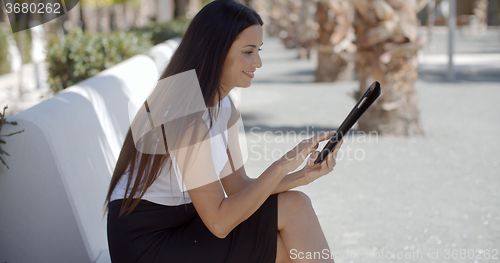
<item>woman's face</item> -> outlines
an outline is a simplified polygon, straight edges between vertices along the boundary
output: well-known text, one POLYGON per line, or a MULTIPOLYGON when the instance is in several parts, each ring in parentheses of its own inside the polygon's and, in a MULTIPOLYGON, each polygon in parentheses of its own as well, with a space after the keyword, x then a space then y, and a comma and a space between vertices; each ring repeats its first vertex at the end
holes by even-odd
POLYGON ((263 34, 262 25, 254 25, 247 28, 241 32, 233 43, 228 53, 223 66, 221 85, 224 90, 228 92, 235 87, 249 87, 251 83, 251 80, 254 76, 255 69, 262 67, 262 62, 258 52, 262 44, 263 34))

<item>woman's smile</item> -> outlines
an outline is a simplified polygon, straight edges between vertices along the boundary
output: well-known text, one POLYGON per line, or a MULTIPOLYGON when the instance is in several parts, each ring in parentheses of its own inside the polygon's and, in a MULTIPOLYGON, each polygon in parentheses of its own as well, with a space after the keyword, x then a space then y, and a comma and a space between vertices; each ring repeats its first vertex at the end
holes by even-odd
POLYGON ((250 78, 253 78, 254 76, 254 71, 243 71, 244 74, 250 78))

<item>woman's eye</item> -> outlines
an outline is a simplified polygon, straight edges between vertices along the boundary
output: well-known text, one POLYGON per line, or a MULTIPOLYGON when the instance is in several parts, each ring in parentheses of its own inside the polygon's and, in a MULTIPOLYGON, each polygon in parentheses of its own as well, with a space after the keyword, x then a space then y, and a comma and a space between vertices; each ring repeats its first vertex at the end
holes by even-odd
MULTIPOLYGON (((254 52, 251 50, 249 51, 243 52, 247 54, 251 54, 254 52)), ((263 50, 259 48, 258 51, 259 51, 263 50)))

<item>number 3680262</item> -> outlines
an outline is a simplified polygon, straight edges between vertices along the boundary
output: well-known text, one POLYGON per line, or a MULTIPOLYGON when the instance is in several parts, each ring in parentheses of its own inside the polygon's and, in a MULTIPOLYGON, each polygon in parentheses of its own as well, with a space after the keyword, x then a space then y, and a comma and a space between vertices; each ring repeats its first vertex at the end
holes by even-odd
POLYGON ((53 3, 55 4, 49 3, 30 3, 32 4, 26 3, 17 3, 11 4, 13 3, 8 3, 4 6, 6 7, 6 12, 10 14, 11 13, 17 13, 15 14, 24 13, 41 13, 39 14, 48 13, 60 13, 61 4, 57 3, 53 3))

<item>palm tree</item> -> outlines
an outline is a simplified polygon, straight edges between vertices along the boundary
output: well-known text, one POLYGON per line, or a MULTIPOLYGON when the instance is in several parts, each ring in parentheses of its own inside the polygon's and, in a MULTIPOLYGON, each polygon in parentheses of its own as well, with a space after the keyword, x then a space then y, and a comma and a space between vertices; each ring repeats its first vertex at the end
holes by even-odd
POLYGON ((357 47, 353 44, 354 36, 354 31, 352 25, 352 21, 354 13, 352 4, 347 0, 320 0, 317 5, 317 10, 316 14, 319 26, 318 33, 318 63, 316 71, 316 81, 321 82, 326 82, 348 80, 352 80, 354 76, 354 55, 357 47))
POLYGON ((488 4, 488 0, 475 0, 474 3, 474 7, 473 12, 476 17, 477 17, 479 24, 479 29, 484 31, 487 27, 488 4))
POLYGON ((201 8, 202 3, 201 0, 175 0, 175 17, 185 17, 192 18, 201 8))
POLYGON ((3 8, 3 6, 0 6, 0 23, 5 22, 7 22, 8 21, 6 13, 4 13, 3 8))
POLYGON ((358 100, 370 84, 376 80, 380 82, 382 87, 382 95, 371 108, 359 121, 359 130, 364 131, 375 131, 382 135, 424 135, 420 122, 417 92, 415 88, 415 82, 418 76, 417 66, 418 68, 417 52, 422 45, 421 40, 417 35, 417 28, 418 24, 417 13, 427 4, 428 0, 406 1, 384 0, 353 0, 355 15, 354 26, 357 38, 356 68, 359 78, 360 88, 353 96, 358 100))
POLYGON ((294 48, 298 47, 297 30, 296 24, 299 19, 297 8, 298 2, 293 0, 275 0, 271 1, 270 24, 268 28, 269 34, 278 36, 283 42, 286 48, 294 48))
POLYGON ((281 39, 286 48, 299 48, 299 58, 304 59, 309 59, 312 47, 316 45, 317 39, 317 34, 318 26, 315 15, 316 11, 316 5, 315 0, 272 0, 269 5, 269 26, 266 28, 271 35, 276 35, 281 39))
POLYGON ((149 22, 151 17, 153 17, 157 11, 156 8, 156 0, 80 0, 81 16, 84 29, 89 32, 108 32, 112 29, 117 29, 126 30, 131 27, 139 27, 143 26, 149 22), (114 17, 113 20, 112 13, 114 17))
POLYGON ((269 10, 271 6, 272 1, 266 0, 238 0, 242 3, 253 9, 259 14, 261 18, 264 22, 264 24, 266 27, 269 20, 269 10))

